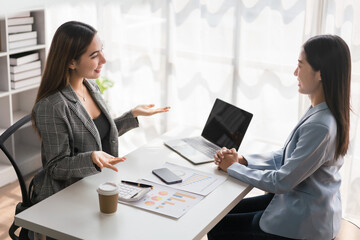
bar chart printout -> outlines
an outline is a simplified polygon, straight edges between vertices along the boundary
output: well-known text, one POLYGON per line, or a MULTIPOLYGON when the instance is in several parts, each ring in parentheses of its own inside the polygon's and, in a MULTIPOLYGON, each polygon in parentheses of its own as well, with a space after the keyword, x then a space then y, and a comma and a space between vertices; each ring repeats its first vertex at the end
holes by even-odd
POLYGON ((204 197, 200 195, 179 190, 156 184, 145 182, 154 186, 153 190, 148 193, 144 198, 136 202, 119 202, 143 209, 175 218, 180 218, 184 214, 192 207, 202 200, 204 197))

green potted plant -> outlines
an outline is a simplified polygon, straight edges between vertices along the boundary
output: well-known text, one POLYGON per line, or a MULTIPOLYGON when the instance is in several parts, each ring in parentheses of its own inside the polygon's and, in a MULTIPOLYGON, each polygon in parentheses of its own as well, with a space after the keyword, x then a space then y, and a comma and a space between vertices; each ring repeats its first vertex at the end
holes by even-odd
POLYGON ((101 94, 103 94, 103 92, 109 88, 111 88, 114 84, 115 83, 111 80, 105 77, 102 76, 98 78, 97 77, 96 82, 100 90, 101 94))

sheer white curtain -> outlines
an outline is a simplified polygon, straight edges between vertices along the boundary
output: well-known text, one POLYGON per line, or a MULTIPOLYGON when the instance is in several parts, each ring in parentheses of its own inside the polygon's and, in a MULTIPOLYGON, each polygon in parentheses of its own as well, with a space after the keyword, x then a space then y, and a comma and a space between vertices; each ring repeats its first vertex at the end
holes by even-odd
MULTIPOLYGON (((102 24, 103 37, 108 59, 107 75, 117 81, 116 86, 109 92, 113 109, 124 109, 140 102, 154 102, 158 104, 171 106, 172 110, 158 119, 146 120, 146 128, 153 129, 152 133, 158 134, 177 125, 190 125, 202 127, 216 97, 221 98, 254 113, 254 118, 247 135, 280 147, 299 117, 299 99, 296 80, 292 75, 303 39, 305 9, 306 5, 304 1, 241 1, 162 1, 131 1, 109 2, 100 6, 98 11, 102 24)), ((134 139, 144 134, 144 141, 154 136, 143 131, 134 133, 134 139)))
POLYGON ((324 6, 323 31, 326 33, 336 34, 342 37, 349 45, 352 57, 352 80, 351 103, 352 107, 351 122, 350 148, 346 157, 344 165, 342 169, 342 177, 343 181, 342 188, 342 193, 344 209, 343 216, 360 227, 360 120, 359 116, 360 112, 360 2, 355 0, 345 0, 337 1, 334 0, 330 1, 326 1, 326 5, 324 6))
POLYGON ((141 119, 141 128, 130 132, 121 138, 121 154, 126 153, 164 132, 179 125, 203 126, 209 113, 215 98, 222 98, 255 114, 240 151, 266 151, 281 147, 287 136, 309 105, 307 98, 299 95, 297 91, 297 81, 293 75, 302 43, 311 36, 324 33, 337 34, 344 38, 351 48, 353 64, 351 136, 351 146, 342 171, 343 180, 342 191, 344 210, 343 216, 360 225, 360 170, 359 166, 360 150, 359 128, 360 92, 360 8, 358 0, 274 0, 270 1, 254 0, 151 0, 147 1, 137 0, 108 1, 97 2, 64 3, 48 6, 47 16, 49 42, 54 31, 61 23, 71 19, 87 22, 98 29, 104 44, 104 50, 108 61, 103 75, 115 81, 115 86, 106 92, 106 97, 114 115, 118 115, 136 105, 142 103, 154 103, 158 106, 170 105, 172 109, 169 113, 141 119), (257 140, 257 145, 250 144, 250 138, 257 140))

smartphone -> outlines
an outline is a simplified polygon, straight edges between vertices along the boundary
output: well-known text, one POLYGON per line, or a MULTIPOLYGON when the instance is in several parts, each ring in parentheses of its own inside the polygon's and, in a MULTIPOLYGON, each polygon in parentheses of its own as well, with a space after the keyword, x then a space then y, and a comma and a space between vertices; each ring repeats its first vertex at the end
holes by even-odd
POLYGON ((158 177, 164 182, 167 184, 173 184, 182 182, 182 179, 174 173, 167 168, 162 168, 158 169, 155 169, 151 172, 158 177))

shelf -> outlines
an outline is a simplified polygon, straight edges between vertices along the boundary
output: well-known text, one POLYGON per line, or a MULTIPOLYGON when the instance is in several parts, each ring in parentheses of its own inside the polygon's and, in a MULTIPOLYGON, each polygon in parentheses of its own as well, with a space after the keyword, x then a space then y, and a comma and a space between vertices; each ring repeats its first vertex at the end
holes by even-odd
MULTIPOLYGON (((11 89, 10 57, 15 54, 30 52, 39 52, 39 56, 41 63, 41 70, 44 70, 46 55, 45 28, 45 12, 42 8, 38 10, 29 10, 30 16, 34 18, 32 30, 37 32, 37 45, 18 48, 9 50, 9 40, 7 16, 0 18, 0 107, 1 111, 0 120, 0 134, 13 124, 25 116, 31 113, 36 97, 39 84, 35 84, 21 88, 15 89, 11 89)), ((20 169, 23 171, 23 174, 27 174, 41 168, 40 145, 40 141, 38 136, 32 126, 31 121, 29 123, 17 130, 16 134, 8 139, 6 144, 8 148, 13 154, 19 164, 20 169)), ((12 166, 0 150, 0 187, 6 184, 18 180, 12 166)))
POLYGON ((6 28, 5 19, 0 19, 0 55, 1 57, 3 53, 4 54, 6 55, 7 46, 6 44, 7 42, 5 30, 6 28))
POLYGON ((9 75, 8 58, 7 56, 4 56, 0 57, 0 91, 8 91, 9 89, 9 83, 8 79, 9 75))
POLYGON ((4 97, 0 97, 0 107, 1 111, 0 120, 0 128, 3 129, 7 129, 11 124, 11 118, 10 101, 10 97, 8 96, 2 96, 4 97))
POLYGON ((9 96, 10 92, 9 94, 9 91, 0 91, 0 98, 3 97, 9 96))
POLYGON ((44 49, 46 46, 43 44, 40 45, 32 46, 21 48, 10 50, 9 53, 11 55, 19 53, 31 51, 40 50, 44 49))
POLYGON ((13 113, 13 121, 14 123, 21 119, 23 117, 31 113, 29 112, 21 111, 17 111, 13 113))
POLYGON ((35 100, 37 92, 37 87, 36 89, 33 85, 32 88, 29 89, 25 91, 25 90, 20 91, 18 88, 18 92, 12 94, 12 109, 13 119, 12 123, 14 123, 26 115, 30 114, 32 110, 35 100))
POLYGON ((33 85, 21 88, 16 89, 12 89, 10 90, 12 94, 14 94, 22 92, 29 90, 36 89, 38 88, 40 84, 35 84, 33 85))

